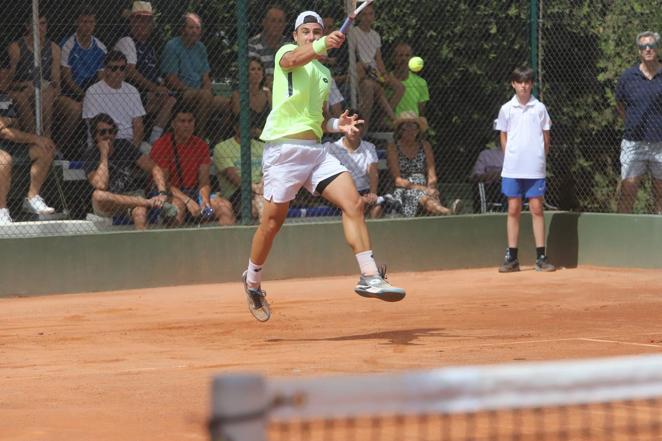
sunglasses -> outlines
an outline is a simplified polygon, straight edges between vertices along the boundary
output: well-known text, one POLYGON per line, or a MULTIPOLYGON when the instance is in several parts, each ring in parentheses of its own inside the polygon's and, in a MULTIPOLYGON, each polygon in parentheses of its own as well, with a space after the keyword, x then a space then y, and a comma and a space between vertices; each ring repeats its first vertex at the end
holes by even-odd
POLYGON ((113 72, 115 72, 119 71, 123 72, 126 70, 127 66, 125 65, 114 65, 110 66, 107 66, 107 69, 113 72))
POLYGON ((648 43, 644 44, 638 44, 638 46, 639 50, 652 49, 657 49, 658 45, 658 43, 648 43))
POLYGON ((118 129, 116 128, 106 128, 102 129, 98 129, 96 130, 96 134, 102 136, 110 135, 114 135, 117 133, 118 129))

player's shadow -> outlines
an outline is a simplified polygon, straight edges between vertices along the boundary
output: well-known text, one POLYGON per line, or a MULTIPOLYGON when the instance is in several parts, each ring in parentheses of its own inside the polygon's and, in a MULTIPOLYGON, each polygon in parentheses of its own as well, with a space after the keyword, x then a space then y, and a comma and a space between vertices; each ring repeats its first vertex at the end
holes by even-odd
POLYGON ((323 342, 344 341, 367 340, 385 340, 386 344, 397 345, 419 345, 415 341, 420 338, 428 336, 461 337, 460 335, 454 335, 443 332, 445 328, 420 328, 418 329, 397 330, 391 331, 376 332, 365 334, 360 334, 322 338, 298 339, 268 339, 267 342, 323 342))

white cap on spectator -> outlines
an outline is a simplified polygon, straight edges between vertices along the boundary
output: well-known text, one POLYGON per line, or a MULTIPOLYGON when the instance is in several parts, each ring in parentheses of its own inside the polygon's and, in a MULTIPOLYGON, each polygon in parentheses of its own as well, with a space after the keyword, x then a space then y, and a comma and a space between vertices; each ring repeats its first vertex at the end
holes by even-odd
POLYGON ((132 7, 131 11, 131 15, 148 15, 150 16, 154 14, 151 3, 147 1, 134 1, 132 7))
POLYGON ((324 25, 322 19, 316 12, 312 11, 305 11, 300 13, 296 19, 294 28, 295 32, 302 24, 307 23, 312 23, 316 22, 324 29, 324 25))

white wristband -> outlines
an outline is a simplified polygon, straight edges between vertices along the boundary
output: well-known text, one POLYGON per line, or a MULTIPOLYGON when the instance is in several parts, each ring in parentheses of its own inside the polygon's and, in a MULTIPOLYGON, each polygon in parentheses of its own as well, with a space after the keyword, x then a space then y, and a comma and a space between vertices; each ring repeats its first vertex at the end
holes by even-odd
POLYGON ((327 132, 332 133, 336 133, 340 132, 339 125, 339 119, 337 118, 329 118, 326 125, 327 132))

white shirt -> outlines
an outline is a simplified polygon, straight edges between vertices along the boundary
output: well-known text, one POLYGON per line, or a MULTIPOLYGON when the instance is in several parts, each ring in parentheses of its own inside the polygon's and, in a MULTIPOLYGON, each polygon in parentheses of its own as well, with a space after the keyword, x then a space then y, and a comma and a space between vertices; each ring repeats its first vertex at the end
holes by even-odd
POLYGON ((370 182, 368 172, 371 164, 378 163, 378 159, 376 151, 375 145, 369 142, 362 140, 356 150, 352 151, 346 148, 343 143, 343 138, 335 142, 325 144, 329 150, 340 162, 344 166, 349 170, 358 191, 370 190, 370 182))
POLYGON ((328 102, 329 106, 332 106, 338 103, 344 102, 344 98, 337 85, 337 84, 333 78, 331 78, 331 85, 328 98, 328 102))
POLYGON ((126 36, 117 41, 114 49, 119 51, 123 53, 127 59, 127 64, 136 65, 137 63, 137 52, 135 42, 132 37, 126 36))
POLYGON ((356 49, 358 61, 372 67, 377 68, 375 59, 377 52, 381 47, 381 36, 373 29, 371 29, 366 33, 357 26, 352 26, 349 31, 348 40, 351 41, 356 49))
POLYGON ((503 168, 501 175, 503 177, 522 179, 540 179, 546 177, 546 160, 544 148, 544 131, 549 131, 551 127, 551 121, 547 111, 545 105, 532 96, 525 105, 519 104, 516 94, 512 99, 501 107, 495 129, 507 133, 507 140, 503 168))
POLYGON ((124 81, 119 89, 113 89, 103 80, 94 84, 87 89, 83 102, 82 115, 83 119, 89 119, 101 113, 105 113, 112 117, 118 128, 117 138, 122 139, 133 140, 133 127, 132 122, 134 118, 145 116, 146 113, 141 101, 140 95, 136 88, 124 81))

